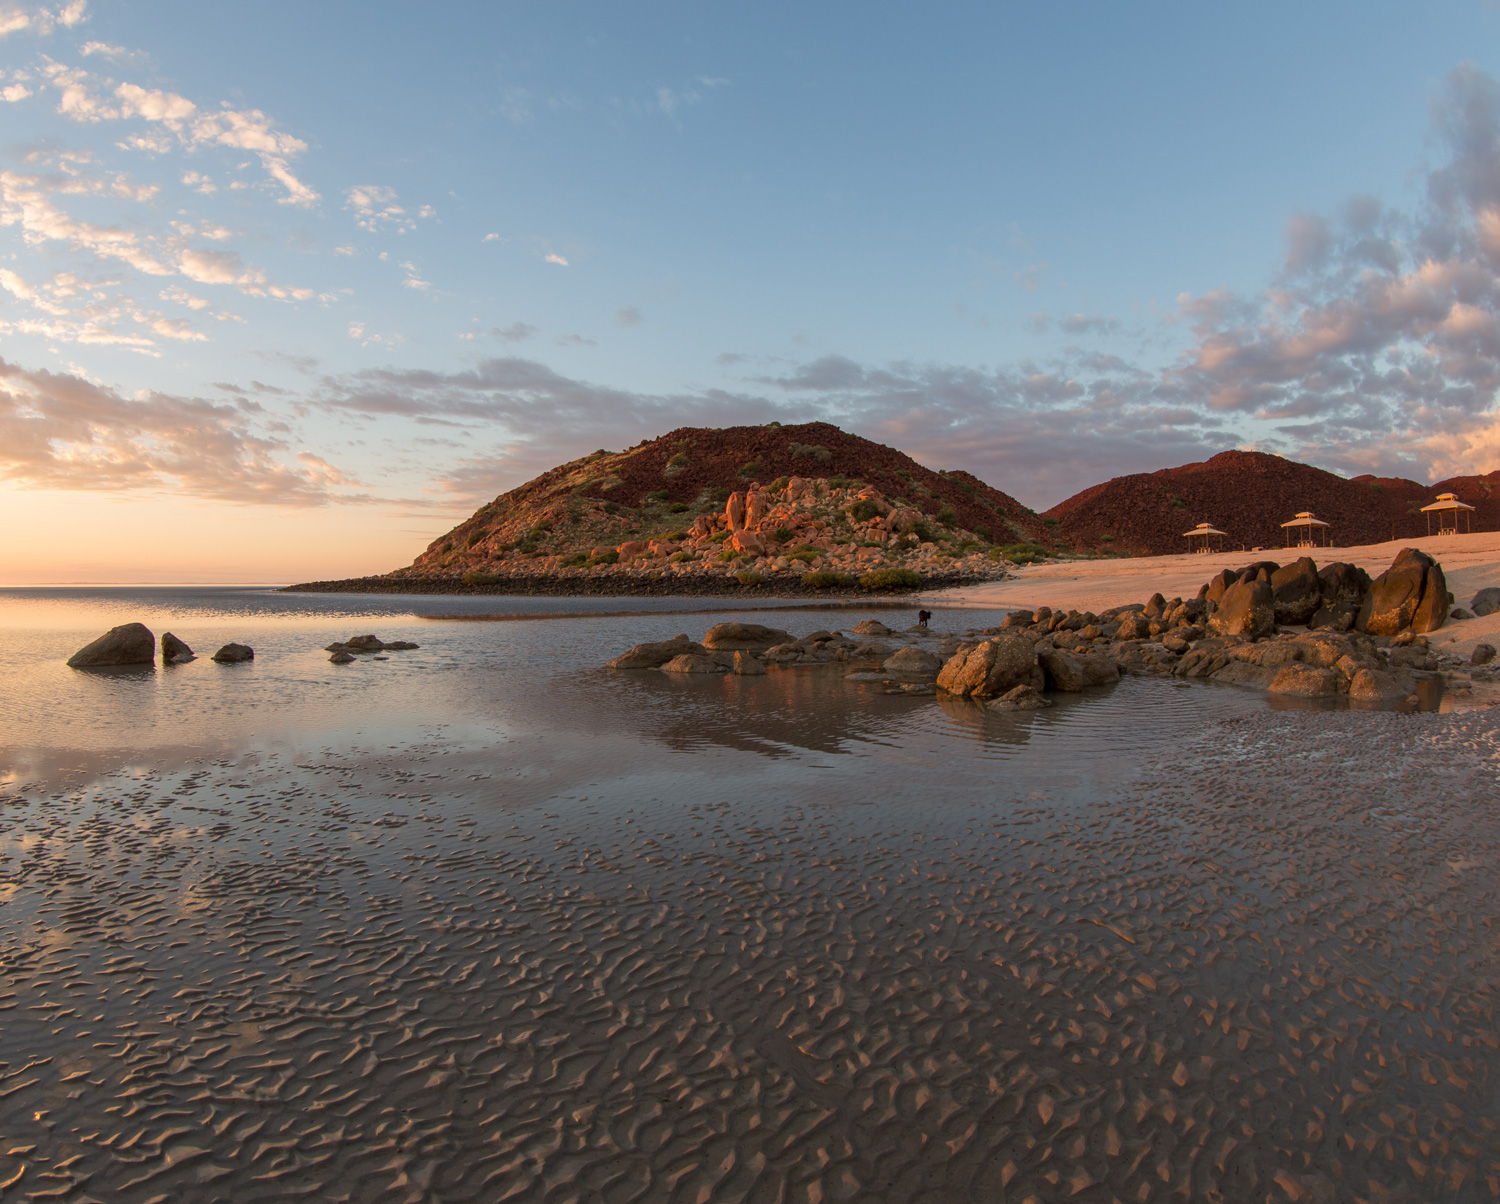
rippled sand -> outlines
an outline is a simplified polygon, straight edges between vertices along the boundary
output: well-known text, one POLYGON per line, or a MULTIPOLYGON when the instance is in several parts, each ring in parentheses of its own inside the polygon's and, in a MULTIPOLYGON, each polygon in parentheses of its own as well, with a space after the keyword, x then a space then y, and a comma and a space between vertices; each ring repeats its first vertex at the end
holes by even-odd
MULTIPOLYGON (((1055 790, 1036 772, 816 775, 716 774, 712 757, 689 785, 633 767, 629 777, 558 780, 544 804, 515 802, 544 766, 438 743, 379 754, 329 753, 296 766, 273 755, 113 776, 81 789, 4 795, 0 868, 0 1190, 7 1198, 115 1201, 1149 1201, 1470 1201, 1500 1197, 1496 1096, 1497 728, 1487 717, 1277 713, 1215 721, 1173 741, 1123 788, 1094 794, 1055 790)), ((1117 721, 1151 725, 1146 708, 1117 721)))

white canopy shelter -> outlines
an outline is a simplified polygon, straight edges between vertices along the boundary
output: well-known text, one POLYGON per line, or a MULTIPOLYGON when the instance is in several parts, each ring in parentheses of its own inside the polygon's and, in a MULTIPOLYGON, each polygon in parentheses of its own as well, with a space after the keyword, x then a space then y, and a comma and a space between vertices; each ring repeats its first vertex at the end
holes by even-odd
POLYGON ((1322 528, 1324 540, 1323 546, 1329 546, 1329 524, 1314 517, 1311 512, 1298 512, 1295 518, 1279 525, 1287 532, 1287 547, 1309 548, 1317 546, 1316 537, 1318 530, 1322 528))
POLYGON ((1467 516, 1476 508, 1462 502, 1452 493, 1438 494, 1438 500, 1420 509, 1427 515, 1428 535, 1432 535, 1431 522, 1432 514, 1437 513, 1439 520, 1438 534, 1457 534, 1459 514, 1464 513, 1468 530, 1472 532, 1472 519, 1467 516))
POLYGON ((1192 530, 1184 533, 1184 537, 1188 538, 1190 552, 1202 554, 1207 554, 1214 550, 1212 546, 1212 539, 1226 537, 1226 533, 1211 526, 1207 521, 1199 524, 1192 530), (1201 543, 1195 544, 1194 539, 1201 539, 1201 543))

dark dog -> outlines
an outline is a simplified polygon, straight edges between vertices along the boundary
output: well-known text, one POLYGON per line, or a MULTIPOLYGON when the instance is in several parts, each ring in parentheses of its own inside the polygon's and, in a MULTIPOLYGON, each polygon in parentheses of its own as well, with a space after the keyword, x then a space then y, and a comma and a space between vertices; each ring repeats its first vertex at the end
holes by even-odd
POLYGON ((926 628, 931 617, 931 612, 924 610, 919 610, 917 618, 918 624, 923 627, 926 628))

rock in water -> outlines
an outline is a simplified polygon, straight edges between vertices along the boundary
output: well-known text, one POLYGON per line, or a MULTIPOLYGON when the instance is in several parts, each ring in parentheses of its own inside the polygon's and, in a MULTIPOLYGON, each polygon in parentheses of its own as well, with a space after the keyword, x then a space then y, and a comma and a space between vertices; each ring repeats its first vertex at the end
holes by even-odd
POLYGON ((1350 683, 1349 694, 1351 701, 1374 703, 1384 703, 1399 702, 1412 693, 1415 687, 1415 678, 1405 670, 1379 670, 1366 668, 1358 671, 1350 683))
POLYGON ((1299 662, 1289 662, 1280 666, 1267 686, 1268 692, 1301 697, 1318 697, 1333 696, 1338 693, 1338 674, 1330 669, 1299 662))
POLYGON ((638 645, 610 661, 606 667, 613 669, 654 669, 659 668, 675 657, 687 653, 706 654, 706 650, 702 645, 692 641, 683 632, 670 640, 638 645))
POLYGON ((733 671, 736 675, 767 675, 767 669, 751 655, 743 651, 734 652, 733 671))
POLYGON ((661 670, 666 673, 705 674, 723 673, 728 671, 726 666, 709 656, 695 653, 685 653, 674 657, 661 666, 661 670))
POLYGON ((211 658, 215 661, 221 663, 241 663, 253 660, 254 656, 253 649, 246 645, 235 643, 230 643, 220 648, 211 658))
POLYGON ((196 659, 193 651, 187 644, 172 633, 168 632, 164 634, 161 640, 161 652, 163 662, 168 664, 183 663, 196 659))
POLYGON ((1482 588, 1474 595, 1469 608, 1476 616, 1484 617, 1500 611, 1500 587, 1492 587, 1482 588))
POLYGON ((1109 684, 1120 679, 1118 664, 1108 657, 1100 655, 1077 655, 1057 648, 1042 652, 1039 658, 1049 687, 1062 692, 1079 692, 1088 686, 1109 684))
POLYGON ((74 654, 67 662, 68 666, 78 668, 120 666, 152 663, 155 656, 155 637, 149 629, 139 622, 116 626, 74 654))
POLYGON ((343 650, 336 650, 329 658, 330 662, 334 664, 345 664, 350 663, 356 660, 355 655, 343 650))
POLYGON ((1047 699, 1029 685, 1021 685, 986 703, 987 709, 1000 710, 1035 710, 1053 706, 1053 702, 1047 699))
POLYGON ((1270 582, 1273 592, 1274 619, 1277 624, 1306 625, 1323 603, 1322 582, 1315 561, 1310 557, 1303 557, 1293 564, 1281 568, 1272 573, 1270 582))
POLYGON ((725 622, 710 628, 702 642, 705 647, 724 651, 737 649, 752 650, 761 650, 780 644, 793 642, 793 637, 787 632, 751 623, 725 622))
POLYGON ((1018 635, 1001 635, 983 642, 966 651, 956 652, 943 667, 937 679, 937 687, 953 694, 980 698, 1002 694, 1018 685, 1027 684, 1037 688, 1043 684, 1041 671, 1037 664, 1034 645, 1029 637, 1018 635))
POLYGON ((885 659, 881 667, 886 673, 899 673, 928 675, 937 674, 942 667, 942 662, 933 654, 915 647, 905 647, 885 659))
POLYGON ((856 624, 851 630, 852 634, 865 636, 888 637, 896 633, 879 620, 869 619, 856 624))
POLYGON ((1209 630, 1220 635, 1235 635, 1255 639, 1272 634, 1275 628, 1275 606, 1274 593, 1268 581, 1254 579, 1235 583, 1224 590, 1217 609, 1208 621, 1209 630))
POLYGON ((1356 625, 1358 629, 1373 635, 1394 636, 1405 630, 1422 633, 1438 629, 1447 620, 1449 604, 1446 580, 1441 568, 1433 559, 1418 549, 1408 548, 1400 552, 1387 570, 1374 580, 1362 605, 1356 625))

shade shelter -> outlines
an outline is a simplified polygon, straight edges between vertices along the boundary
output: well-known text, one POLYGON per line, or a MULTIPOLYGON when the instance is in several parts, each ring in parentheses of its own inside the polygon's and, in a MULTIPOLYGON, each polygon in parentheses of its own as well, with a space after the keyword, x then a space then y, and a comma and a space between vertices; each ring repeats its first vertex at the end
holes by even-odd
POLYGON ((1323 546, 1329 546, 1329 524, 1316 518, 1311 512, 1298 512, 1295 518, 1279 525, 1287 532, 1287 547, 1308 548, 1319 546, 1317 542, 1317 535, 1320 529, 1323 535, 1323 546))
POLYGON ((1215 550, 1212 543, 1213 539, 1226 537, 1226 533, 1214 528, 1207 521, 1199 524, 1192 530, 1184 533, 1184 537, 1189 540, 1189 551, 1193 553, 1206 554, 1215 550), (1195 540, 1202 541, 1195 544, 1195 540))
POLYGON ((1459 516, 1463 515, 1467 530, 1472 532, 1472 520, 1470 516, 1475 508, 1462 502, 1452 493, 1438 494, 1437 500, 1420 509, 1427 515, 1428 535, 1432 534, 1431 522, 1434 514, 1438 516, 1439 523, 1438 534, 1458 534, 1459 516))

